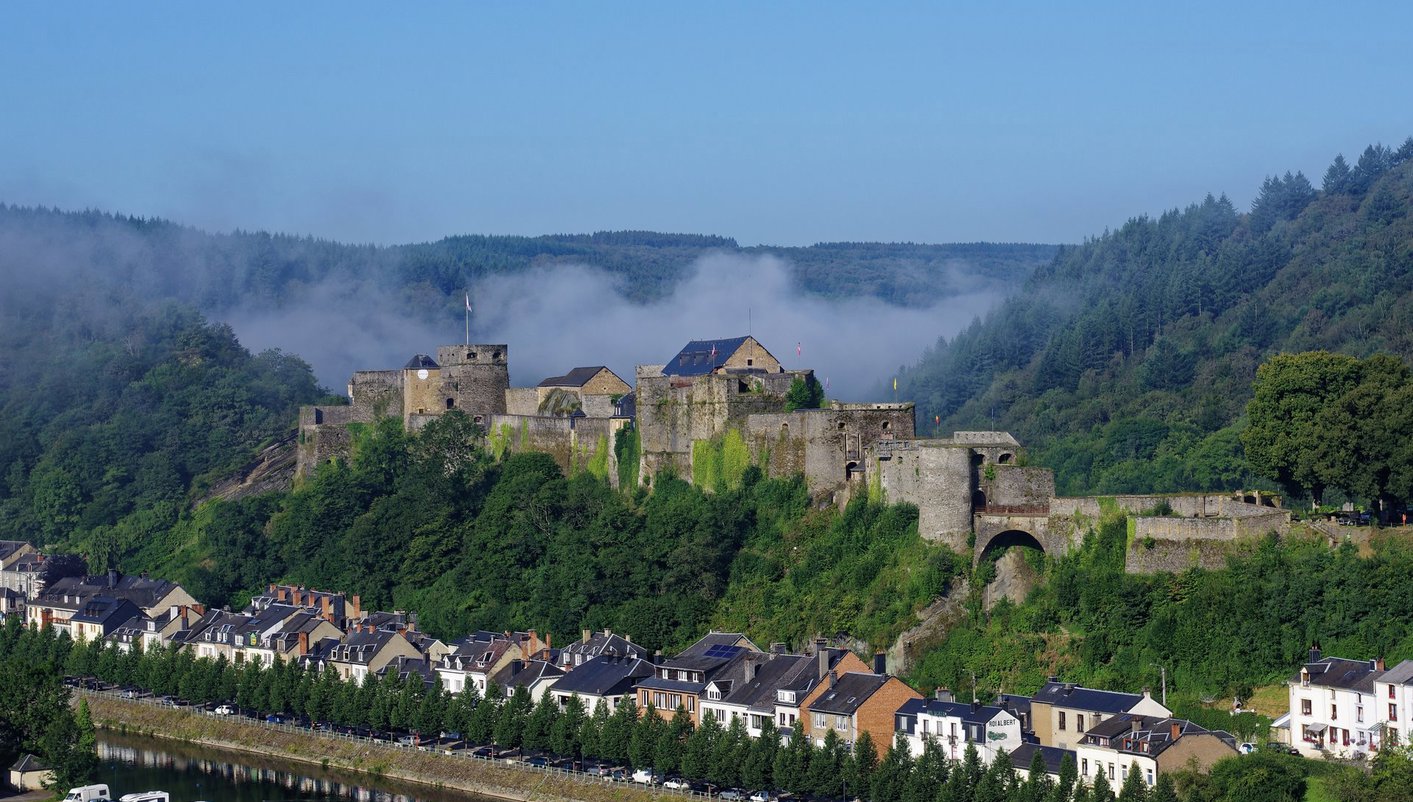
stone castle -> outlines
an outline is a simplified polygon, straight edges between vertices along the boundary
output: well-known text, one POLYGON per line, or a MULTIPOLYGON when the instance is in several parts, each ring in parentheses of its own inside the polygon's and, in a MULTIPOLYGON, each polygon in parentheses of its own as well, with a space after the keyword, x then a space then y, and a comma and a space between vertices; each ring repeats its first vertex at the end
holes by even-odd
POLYGON ((1227 554, 1222 544, 1288 528, 1289 516, 1273 499, 1255 494, 1059 498, 1051 469, 1025 465, 1023 448, 1004 432, 958 432, 948 439, 916 436, 913 403, 828 403, 817 409, 790 409, 786 396, 797 382, 815 383, 812 370, 788 370, 759 341, 747 336, 689 342, 668 363, 637 366, 632 387, 604 366, 579 367, 530 387, 510 387, 507 344, 443 345, 434 357, 417 354, 401 369, 356 372, 348 385, 349 405, 304 407, 299 418, 297 475, 308 476, 318 464, 348 454, 354 425, 399 416, 410 431, 451 410, 461 410, 483 428, 494 451, 536 451, 550 454, 566 473, 589 470, 617 485, 623 475, 647 485, 664 469, 691 481, 700 458, 730 441, 743 459, 773 476, 803 475, 815 496, 842 503, 857 493, 918 506, 920 535, 980 559, 1006 546, 1024 545, 1058 555, 1072 547, 1107 506, 1133 515, 1128 568, 1135 571, 1180 570, 1190 565, 1219 566, 1227 554), (636 449, 620 449, 624 431, 636 434, 636 449), (637 459, 631 471, 620 471, 620 459, 637 459))

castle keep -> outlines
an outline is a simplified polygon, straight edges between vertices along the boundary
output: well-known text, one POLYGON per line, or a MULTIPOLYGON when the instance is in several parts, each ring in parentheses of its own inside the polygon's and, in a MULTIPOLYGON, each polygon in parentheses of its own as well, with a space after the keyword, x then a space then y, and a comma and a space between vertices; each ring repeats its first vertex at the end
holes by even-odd
POLYGON ((1133 528, 1127 566, 1133 571, 1180 570, 1190 565, 1218 566, 1226 557, 1220 544, 1288 528, 1289 514, 1267 499, 1256 495, 1123 496, 1103 499, 1056 497, 1052 470, 1025 465, 1021 444, 1005 432, 956 432, 949 438, 917 438, 913 403, 825 403, 819 408, 792 408, 791 394, 818 386, 811 369, 789 370, 753 336, 691 341, 664 365, 638 365, 632 387, 605 366, 577 367, 528 387, 510 387, 508 348, 505 344, 441 346, 435 356, 416 354, 399 370, 359 371, 349 380, 349 405, 306 407, 300 413, 297 475, 309 476, 317 465, 348 454, 352 428, 386 417, 399 417, 410 431, 451 410, 462 410, 485 430, 488 445, 495 453, 533 451, 550 454, 566 473, 589 471, 617 485, 622 475, 648 485, 663 470, 710 487, 735 482, 746 465, 757 465, 770 476, 802 475, 815 495, 841 504, 858 492, 919 508, 919 535, 980 559, 1002 548, 1021 544, 1055 554, 1066 552, 1107 507, 1127 511, 1133 528), (636 455, 618 453, 625 431, 636 435, 636 455), (621 458, 637 459, 636 470, 619 471, 621 458))

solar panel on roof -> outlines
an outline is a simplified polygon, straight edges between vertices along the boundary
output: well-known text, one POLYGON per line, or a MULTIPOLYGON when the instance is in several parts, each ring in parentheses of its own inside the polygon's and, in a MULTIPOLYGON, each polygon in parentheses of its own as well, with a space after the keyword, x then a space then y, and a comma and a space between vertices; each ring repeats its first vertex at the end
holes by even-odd
POLYGON ((730 658, 745 649, 737 645, 716 644, 709 647, 704 654, 705 657, 712 658, 730 658))

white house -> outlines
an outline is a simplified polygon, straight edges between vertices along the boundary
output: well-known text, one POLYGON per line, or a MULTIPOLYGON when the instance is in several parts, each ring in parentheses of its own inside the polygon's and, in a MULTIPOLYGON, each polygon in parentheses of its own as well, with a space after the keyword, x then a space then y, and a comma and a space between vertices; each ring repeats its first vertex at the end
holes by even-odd
POLYGON ((1225 731, 1211 731, 1183 719, 1152 717, 1133 714, 1120 714, 1109 718, 1089 729, 1075 749, 1079 775, 1091 782, 1102 773, 1114 789, 1123 783, 1132 769, 1139 771, 1145 784, 1152 787, 1161 773, 1194 766, 1206 771, 1218 760, 1238 754, 1235 738, 1225 731))
POLYGON ((1374 682, 1374 705, 1377 711, 1377 720, 1384 726, 1383 735, 1388 746, 1413 744, 1413 660, 1405 660, 1377 677, 1374 682))
POLYGON ((1384 671, 1383 660, 1355 660, 1333 657, 1322 657, 1317 647, 1310 650, 1309 659, 1297 675, 1288 681, 1291 743, 1306 756, 1319 756, 1326 753, 1341 757, 1351 757, 1359 753, 1366 754, 1377 749, 1381 719, 1375 696, 1375 681, 1384 671))
POLYGON ((983 762, 990 763, 1002 750, 1008 754, 1021 745, 1020 719, 1011 711, 998 707, 953 701, 949 698, 910 699, 901 706, 895 715, 895 733, 905 734, 914 757, 922 755, 927 741, 934 741, 950 760, 963 759, 968 744, 973 744, 983 762))

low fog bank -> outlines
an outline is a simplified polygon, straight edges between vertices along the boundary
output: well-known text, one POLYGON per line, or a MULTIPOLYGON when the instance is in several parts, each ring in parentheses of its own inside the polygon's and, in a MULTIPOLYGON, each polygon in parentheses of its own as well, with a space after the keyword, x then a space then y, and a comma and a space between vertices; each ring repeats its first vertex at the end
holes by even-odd
MULTIPOLYGON (((691 276, 666 300, 637 305, 618 294, 611 275, 586 266, 557 266, 492 277, 472 286, 471 341, 506 343, 509 347, 512 386, 529 386, 578 366, 605 364, 632 384, 636 364, 664 364, 688 341, 753 334, 789 368, 813 368, 832 399, 869 400, 887 385, 897 366, 914 363, 939 336, 951 337, 1001 299, 1001 292, 985 289, 958 295, 926 308, 901 308, 871 297, 847 300, 827 299, 799 290, 786 264, 777 258, 718 254, 699 259, 691 276)), ((302 355, 313 366, 321 384, 341 393, 354 370, 399 368, 414 353, 435 353, 436 346, 465 340, 464 320, 447 315, 439 325, 394 312, 403 305, 372 286, 327 283, 310 288, 304 297, 273 310, 240 308, 221 314, 251 350, 277 348, 302 355)))

